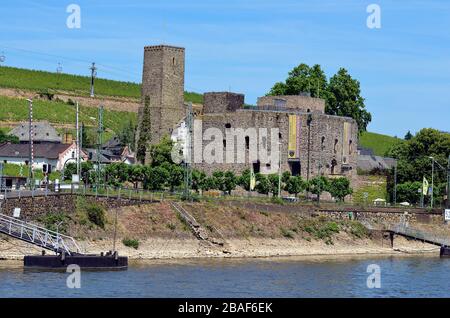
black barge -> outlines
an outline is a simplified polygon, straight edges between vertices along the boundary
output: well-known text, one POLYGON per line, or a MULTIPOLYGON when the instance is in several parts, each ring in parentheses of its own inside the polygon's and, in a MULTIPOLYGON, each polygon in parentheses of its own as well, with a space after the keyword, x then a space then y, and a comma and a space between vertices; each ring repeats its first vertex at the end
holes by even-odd
POLYGON ((440 250, 440 257, 445 258, 450 258, 450 247, 448 246, 442 246, 440 250))
POLYGON ((57 270, 59 269, 66 270, 69 265, 76 265, 80 267, 80 269, 99 270, 126 270, 128 267, 128 257, 119 256, 117 252, 113 253, 109 252, 105 254, 101 253, 100 255, 88 254, 76 254, 68 255, 64 253, 56 255, 33 255, 24 257, 24 267, 27 269, 46 269, 57 270))

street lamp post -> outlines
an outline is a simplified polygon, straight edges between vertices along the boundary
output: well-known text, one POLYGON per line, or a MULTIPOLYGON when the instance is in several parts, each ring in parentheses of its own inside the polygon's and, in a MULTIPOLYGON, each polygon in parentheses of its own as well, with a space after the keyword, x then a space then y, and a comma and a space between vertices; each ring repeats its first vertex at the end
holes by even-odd
POLYGON ((435 162, 434 157, 430 157, 432 156, 428 157, 432 160, 432 185, 431 190, 432 188, 431 195, 431 208, 433 208, 434 194, 434 164, 435 162))
POLYGON ((279 140, 278 145, 279 150, 278 148, 279 155, 279 167, 278 184, 278 198, 281 198, 281 169, 282 171, 281 162, 282 162, 281 157, 281 143, 279 140))

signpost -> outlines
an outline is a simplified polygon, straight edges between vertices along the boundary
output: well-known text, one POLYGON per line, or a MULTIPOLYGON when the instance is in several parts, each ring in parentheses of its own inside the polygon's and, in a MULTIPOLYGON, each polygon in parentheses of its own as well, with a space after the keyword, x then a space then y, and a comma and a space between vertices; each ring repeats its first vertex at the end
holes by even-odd
POLYGON ((448 222, 450 221, 450 209, 445 209, 444 214, 444 219, 447 223, 448 222))

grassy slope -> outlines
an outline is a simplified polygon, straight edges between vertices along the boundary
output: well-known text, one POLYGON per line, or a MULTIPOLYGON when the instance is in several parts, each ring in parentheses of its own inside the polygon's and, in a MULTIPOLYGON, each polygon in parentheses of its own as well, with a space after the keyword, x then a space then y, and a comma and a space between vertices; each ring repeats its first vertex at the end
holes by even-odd
MULTIPOLYGON (((90 89, 90 77, 66 74, 61 74, 49 72, 31 70, 9 67, 0 67, 0 87, 13 88, 35 91, 43 91, 48 89, 52 90, 72 92, 72 93, 83 96, 88 96, 90 89)), ((141 95, 141 85, 137 83, 125 82, 97 78, 95 82, 95 90, 97 95, 107 96, 124 97, 140 99, 141 95)), ((203 97, 201 94, 190 92, 185 92, 185 101, 196 103, 203 103, 203 97)))
POLYGON ((359 142, 360 146, 366 148, 372 149, 374 151, 375 155, 384 156, 387 150, 393 145, 398 142, 402 142, 402 139, 380 134, 368 132, 364 132, 360 137, 359 142))
MULTIPOLYGON (((75 118, 75 107, 64 103, 51 101, 35 100, 33 104, 33 116, 36 121, 41 121, 45 120, 55 124, 68 124, 73 125, 75 118)), ((11 98, 0 96, 0 123, 3 121, 24 121, 28 119, 28 103, 21 99, 15 98, 11 98)), ((104 127, 113 131, 118 132, 124 123, 131 121, 137 123, 137 113, 104 110, 104 127)), ((97 121, 98 113, 96 108, 88 107, 80 107, 80 121, 87 126, 97 126, 97 121)))

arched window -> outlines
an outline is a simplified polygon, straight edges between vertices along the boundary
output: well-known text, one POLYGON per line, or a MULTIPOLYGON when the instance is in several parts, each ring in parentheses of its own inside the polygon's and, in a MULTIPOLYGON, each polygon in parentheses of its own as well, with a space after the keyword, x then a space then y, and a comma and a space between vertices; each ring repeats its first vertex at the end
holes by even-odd
POLYGON ((334 146, 334 152, 336 155, 337 151, 338 139, 335 139, 334 146))
POLYGON ((248 151, 249 148, 250 140, 249 136, 245 136, 245 146, 248 151))
POLYGON ((353 151, 352 146, 353 148, 353 143, 351 139, 349 142, 349 155, 351 155, 353 151))
POLYGON ((231 124, 230 123, 226 123, 225 126, 225 128, 231 128, 231 124))
POLYGON ((323 151, 325 147, 325 138, 326 137, 322 136, 321 141, 321 150, 323 151))

